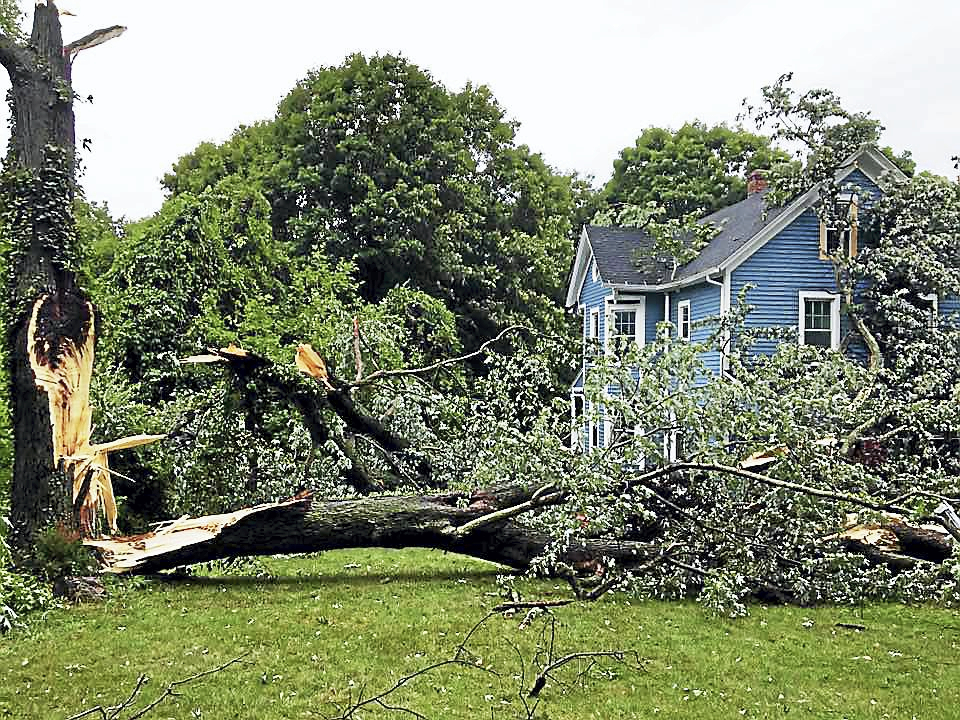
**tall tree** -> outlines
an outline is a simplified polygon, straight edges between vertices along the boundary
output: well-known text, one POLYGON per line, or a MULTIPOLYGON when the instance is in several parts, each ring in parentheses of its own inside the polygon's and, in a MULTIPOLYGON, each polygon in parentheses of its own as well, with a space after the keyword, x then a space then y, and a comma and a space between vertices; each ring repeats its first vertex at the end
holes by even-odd
POLYGON ((55 521, 76 528, 79 514, 72 509, 72 474, 61 467, 62 443, 55 438, 56 413, 70 413, 59 388, 71 389, 78 379, 65 376, 66 368, 91 353, 95 322, 93 310, 77 280, 77 250, 72 204, 75 188, 75 137, 71 68, 77 53, 118 35, 124 28, 105 28, 64 46, 58 10, 53 0, 36 2, 30 38, 21 38, 9 22, 0 36, 0 61, 10 77, 11 137, 0 189, 7 274, 6 343, 14 435, 14 463, 11 494, 12 543, 24 551, 42 526, 55 521), (37 389, 42 382, 52 395, 37 389))
POLYGON ((510 321, 523 321, 558 331, 565 323, 559 301, 572 252, 571 227, 575 205, 570 178, 554 173, 535 152, 515 142, 515 127, 484 85, 451 93, 426 72, 401 57, 352 55, 340 66, 313 70, 282 100, 275 120, 240 130, 219 149, 207 144, 180 160, 164 181, 170 191, 199 193, 227 174, 240 174, 262 184, 272 207, 275 234, 290 244, 291 255, 306 256, 313 252, 355 262, 364 300, 378 302, 394 287, 406 283, 444 301, 459 318, 462 343, 469 347, 510 321))
POLYGON ((652 203, 664 209, 668 218, 677 219, 690 214, 702 215, 741 200, 746 194, 746 174, 754 170, 765 170, 789 160, 787 153, 771 146, 770 138, 721 125, 708 128, 704 123, 696 121, 684 125, 677 131, 654 127, 646 129, 637 139, 634 145, 623 149, 614 164, 614 174, 603 190, 608 206, 630 205, 645 206, 652 203))

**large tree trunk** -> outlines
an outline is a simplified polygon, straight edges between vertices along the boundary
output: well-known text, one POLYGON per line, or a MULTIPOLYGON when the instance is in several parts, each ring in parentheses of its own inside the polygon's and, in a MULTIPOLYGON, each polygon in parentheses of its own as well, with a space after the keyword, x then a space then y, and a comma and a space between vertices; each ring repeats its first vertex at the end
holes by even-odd
POLYGON ((38 389, 28 353, 28 330, 35 303, 44 296, 50 299, 37 326, 36 346, 55 365, 66 343, 83 343, 83 334, 91 330, 89 317, 78 317, 77 312, 86 307, 78 290, 74 272, 75 244, 72 210, 75 175, 73 93, 69 80, 69 58, 64 54, 58 11, 53 3, 36 5, 30 45, 20 46, 9 38, 0 40, 0 59, 11 79, 12 135, 4 174, 3 203, 5 226, 11 251, 8 301, 11 305, 11 325, 6 328, 14 442, 14 462, 11 493, 12 544, 21 552, 27 550, 39 529, 56 521, 70 531, 75 525, 69 476, 56 467, 48 397, 38 389))
MULTIPOLYGON (((555 538, 506 519, 482 523, 463 533, 466 523, 491 516, 498 508, 516 506, 518 501, 533 495, 519 486, 474 492, 465 508, 463 498, 457 495, 372 497, 344 500, 322 500, 307 496, 221 515, 176 521, 155 532, 135 537, 85 541, 100 551, 106 571, 148 573, 218 559, 257 555, 300 553, 359 547, 403 548, 408 547, 432 548, 476 557, 520 569, 528 568, 532 560, 541 554, 555 538)), ((559 549, 559 558, 573 569, 589 573, 598 572, 601 558, 614 558, 620 567, 638 565, 657 553, 658 547, 639 542, 587 539, 573 542, 569 547, 559 549)))

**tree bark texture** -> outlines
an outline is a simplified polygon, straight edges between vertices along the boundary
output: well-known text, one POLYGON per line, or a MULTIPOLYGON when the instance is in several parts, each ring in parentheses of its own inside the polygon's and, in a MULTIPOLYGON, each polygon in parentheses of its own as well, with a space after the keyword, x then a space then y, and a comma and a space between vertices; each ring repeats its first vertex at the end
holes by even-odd
MULTIPOLYGON (((405 548, 420 547, 437 549, 483 559, 524 570, 555 538, 508 520, 482 524, 464 535, 456 534, 457 528, 487 515, 500 504, 510 505, 526 493, 515 488, 478 491, 467 504, 455 495, 425 496, 384 496, 342 500, 322 500, 307 496, 223 515, 178 521, 153 533, 133 537, 85 541, 100 552, 106 570, 114 572, 150 573, 196 563, 239 556, 302 553, 361 547, 405 548)), ((616 559, 619 566, 638 565, 657 553, 659 547, 640 542, 584 539, 560 550, 560 558, 575 569, 588 573, 596 572, 603 557, 616 559)))
POLYGON ((14 462, 11 493, 12 544, 19 553, 28 550, 37 531, 55 521, 69 531, 74 525, 69 477, 54 465, 52 429, 46 394, 37 388, 27 352, 29 319, 36 299, 48 296, 42 330, 46 334, 37 344, 55 360, 65 341, 81 341, 75 333, 84 322, 75 313, 84 305, 70 261, 73 248, 72 204, 75 176, 73 92, 69 80, 70 58, 64 55, 58 9, 52 1, 35 6, 33 29, 28 46, 5 37, 0 40, 0 59, 11 79, 12 134, 5 170, 4 215, 9 236, 11 273, 8 290, 12 324, 6 329, 14 441, 14 462))

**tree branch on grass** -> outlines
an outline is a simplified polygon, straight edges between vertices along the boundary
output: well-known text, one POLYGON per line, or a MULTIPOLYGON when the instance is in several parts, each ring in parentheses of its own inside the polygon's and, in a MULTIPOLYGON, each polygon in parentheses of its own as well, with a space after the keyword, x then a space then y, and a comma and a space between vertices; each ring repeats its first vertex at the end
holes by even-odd
MULTIPOLYGON (((249 651, 218 666, 169 683, 157 697, 142 708, 127 716, 122 720, 140 720, 167 699, 178 695, 178 688, 222 671, 235 664, 243 663, 249 651)), ((84 718, 95 716, 103 720, 121 720, 121 714, 133 707, 145 686, 149 681, 149 676, 141 673, 132 692, 125 700, 114 706, 96 706, 71 716, 65 720, 80 720, 84 718)))
MULTIPOLYGON (((643 662, 637 650, 592 650, 567 653, 559 657, 555 656, 556 634, 555 618, 546 608, 556 606, 538 602, 517 629, 523 631, 539 618, 546 620, 533 658, 527 658, 516 644, 501 635, 501 641, 507 643, 518 656, 519 664, 515 694, 523 706, 526 720, 534 720, 543 691, 549 682, 563 687, 561 694, 566 694, 574 684, 583 684, 599 661, 610 660, 635 670, 643 670, 643 662), (564 682, 556 673, 573 662, 586 661, 577 671, 572 681, 564 682), (530 663, 536 666, 536 674, 528 691, 526 669, 530 663), (627 664, 631 658, 634 664, 627 664)), ((428 716, 409 706, 391 703, 386 700, 399 690, 420 678, 448 667, 454 666, 495 676, 503 687, 504 676, 488 665, 468 647, 470 641, 499 611, 499 604, 477 622, 468 632, 449 658, 433 663, 402 676, 391 686, 369 697, 363 698, 365 688, 361 688, 357 697, 346 706, 338 709, 340 714, 331 720, 350 720, 364 710, 378 707, 384 710, 403 713, 422 720, 427 720, 428 716)))

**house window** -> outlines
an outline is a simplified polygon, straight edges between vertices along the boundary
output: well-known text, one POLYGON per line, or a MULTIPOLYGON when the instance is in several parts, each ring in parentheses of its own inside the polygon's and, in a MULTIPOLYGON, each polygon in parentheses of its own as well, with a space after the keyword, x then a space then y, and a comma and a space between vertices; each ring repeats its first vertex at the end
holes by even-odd
POLYGON ((593 281, 597 281, 599 278, 599 273, 598 266, 595 259, 593 260, 591 266, 591 276, 593 281))
POLYGON ((687 300, 678 303, 678 337, 682 340, 687 341, 691 341, 691 301, 687 300))
POLYGON ((587 354, 597 354, 599 347, 598 345, 600 337, 600 315, 599 308, 595 308, 590 311, 589 320, 587 340, 587 354))
POLYGON ((610 327, 612 331, 610 335, 610 348, 619 352, 624 352, 630 348, 630 344, 639 342, 638 312, 636 308, 621 308, 613 307, 609 317, 610 327))
POLYGON ((920 296, 920 306, 927 312, 926 325, 928 329, 935 330, 939 328, 939 300, 937 294, 931 293, 920 296))
POLYGON ((839 253, 844 257, 853 258, 858 254, 858 208, 856 195, 847 195, 838 200, 836 216, 840 217, 846 213, 848 220, 845 226, 836 228, 828 227, 825 221, 820 221, 820 258, 826 260, 839 253))
POLYGON ((586 431, 586 449, 588 450, 600 447, 600 425, 595 414, 595 408, 594 404, 588 401, 584 401, 584 414, 583 418, 586 422, 580 428, 586 431))
POLYGON ((637 323, 636 310, 614 310, 614 332, 615 336, 625 336, 631 338, 636 338, 637 323))
POLYGON ((818 292, 801 292, 799 299, 800 312, 799 323, 800 332, 799 336, 800 344, 836 349, 839 345, 840 332, 839 311, 839 297, 833 294, 818 292))
POLYGON ((583 452, 584 412, 584 397, 578 393, 574 393, 571 397, 571 449, 575 452, 583 452))

